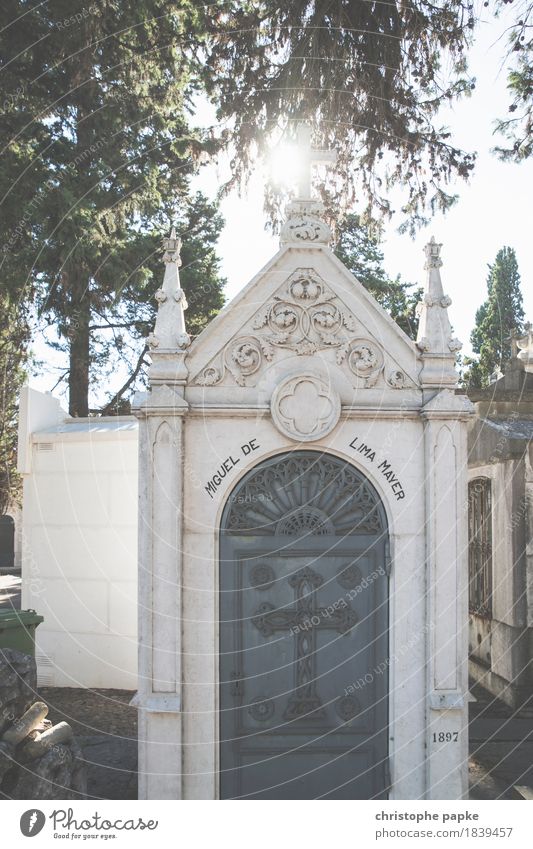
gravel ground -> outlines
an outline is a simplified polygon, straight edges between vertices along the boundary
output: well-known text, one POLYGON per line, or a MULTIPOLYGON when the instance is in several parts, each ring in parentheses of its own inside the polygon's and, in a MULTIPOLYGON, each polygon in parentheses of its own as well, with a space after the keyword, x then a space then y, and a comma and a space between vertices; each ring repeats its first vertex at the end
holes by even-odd
MULTIPOLYGON (((103 689, 87 690, 68 688, 41 688, 40 695, 50 706, 49 718, 55 723, 64 719, 71 724, 83 750, 87 767, 89 796, 100 799, 137 799, 137 711, 128 705, 134 693, 130 691, 103 689)), ((470 703, 470 751, 469 772, 470 798, 490 800, 505 799, 518 801, 522 798, 514 788, 515 783, 533 786, 533 713, 532 705, 517 713, 475 685, 471 690, 477 701, 470 703)))
POLYGON ((129 702, 134 695, 133 691, 106 689, 51 688, 45 687, 39 689, 39 695, 49 706, 48 718, 54 723, 66 721, 70 724, 81 747, 86 765, 88 798, 123 800, 137 798, 137 710, 129 706, 129 702))
POLYGON ((137 737, 137 709, 128 705, 135 692, 116 689, 88 689, 43 687, 39 691, 41 697, 49 706, 49 718, 54 722, 67 721, 72 727, 76 736, 109 735, 135 741, 137 737))

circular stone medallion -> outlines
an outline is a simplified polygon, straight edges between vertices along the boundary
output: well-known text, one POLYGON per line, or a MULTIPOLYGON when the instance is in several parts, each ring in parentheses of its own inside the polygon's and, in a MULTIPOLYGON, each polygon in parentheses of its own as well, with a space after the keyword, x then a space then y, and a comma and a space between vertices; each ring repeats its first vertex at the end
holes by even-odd
POLYGON ((345 722, 347 722, 355 717, 360 711, 360 705, 356 697, 348 695, 339 698, 335 703, 335 709, 340 718, 345 722))
POLYGON ((361 572, 354 562, 348 565, 341 567, 337 574, 337 581, 343 588, 348 589, 354 588, 360 584, 362 580, 361 572))
POLYGON ((253 567, 250 574, 250 584, 255 588, 261 590, 266 590, 273 586, 275 579, 275 574, 273 569, 268 563, 260 563, 253 567))
POLYGON ((272 396, 271 407, 272 418, 278 430, 286 436, 296 441, 315 441, 328 435, 338 423, 341 408, 340 399, 335 389, 322 379, 310 374, 304 374, 288 378, 279 385, 272 396))
POLYGON ((274 715, 275 707, 274 702, 268 699, 263 701, 254 703, 249 707, 248 711, 252 718, 258 722, 266 722, 274 715))

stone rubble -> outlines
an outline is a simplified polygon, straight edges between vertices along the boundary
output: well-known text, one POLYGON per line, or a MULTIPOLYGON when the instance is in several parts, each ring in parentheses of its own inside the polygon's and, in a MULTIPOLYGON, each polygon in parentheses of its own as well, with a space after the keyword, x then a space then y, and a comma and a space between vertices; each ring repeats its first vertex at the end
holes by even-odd
POLYGON ((60 722, 54 726, 47 718, 48 706, 43 702, 36 699, 36 666, 34 658, 12 649, 0 649, 0 797, 11 799, 80 799, 86 796, 86 776, 81 750, 68 723, 60 722))

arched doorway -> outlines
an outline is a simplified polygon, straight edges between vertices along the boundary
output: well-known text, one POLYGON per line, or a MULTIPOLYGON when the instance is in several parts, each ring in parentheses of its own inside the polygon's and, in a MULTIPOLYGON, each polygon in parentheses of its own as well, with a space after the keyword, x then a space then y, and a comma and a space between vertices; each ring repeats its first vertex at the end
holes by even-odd
POLYGON ((303 450, 270 457, 251 470, 230 493, 221 522, 220 576, 220 798, 350 799, 385 798, 387 793, 388 657, 388 579, 386 565, 387 521, 379 496, 368 480, 350 464, 331 454, 303 450))

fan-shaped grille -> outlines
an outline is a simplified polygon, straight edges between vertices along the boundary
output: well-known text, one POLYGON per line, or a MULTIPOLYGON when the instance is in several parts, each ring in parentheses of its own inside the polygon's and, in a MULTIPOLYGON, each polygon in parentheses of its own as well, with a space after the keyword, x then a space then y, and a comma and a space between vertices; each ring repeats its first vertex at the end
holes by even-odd
POLYGON ((334 456, 310 451, 302 451, 271 458, 255 468, 241 481, 231 495, 223 523, 226 532, 254 534, 277 534, 293 536, 326 534, 377 533, 384 529, 385 523, 380 500, 376 492, 363 475, 348 463, 334 456))
POLYGON ((277 534, 289 536, 297 536, 310 534, 315 535, 325 535, 333 533, 333 528, 330 522, 323 512, 310 507, 305 507, 292 513, 285 517, 279 522, 276 530, 277 534))

